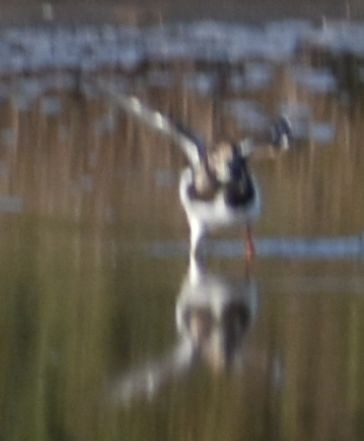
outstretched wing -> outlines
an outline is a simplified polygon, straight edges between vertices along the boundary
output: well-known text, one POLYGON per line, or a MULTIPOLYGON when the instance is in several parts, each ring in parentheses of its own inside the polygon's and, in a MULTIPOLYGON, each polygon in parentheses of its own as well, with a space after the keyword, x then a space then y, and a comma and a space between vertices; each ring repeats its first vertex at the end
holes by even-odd
POLYGON ((141 100, 135 96, 126 95, 111 82, 99 79, 95 83, 98 89, 109 98, 117 105, 129 114, 137 118, 150 127, 170 137, 176 145, 180 147, 193 167, 197 167, 200 163, 205 161, 206 155, 206 149, 202 141, 179 124, 173 121, 173 120, 157 111, 151 109, 141 102, 141 100))

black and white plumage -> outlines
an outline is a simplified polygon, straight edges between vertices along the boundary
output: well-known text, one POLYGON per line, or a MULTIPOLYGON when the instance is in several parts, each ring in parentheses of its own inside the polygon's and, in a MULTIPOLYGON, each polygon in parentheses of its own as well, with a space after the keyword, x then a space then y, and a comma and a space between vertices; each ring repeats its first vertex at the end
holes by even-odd
POLYGON ((250 272, 235 278, 210 272, 202 266, 200 261, 192 258, 189 263, 188 271, 184 278, 176 298, 175 313, 175 320, 177 332, 177 338, 167 352, 141 366, 137 366, 119 376, 112 381, 108 392, 113 404, 129 405, 136 399, 144 398, 153 399, 161 390, 164 386, 171 382, 177 382, 201 365, 205 366, 215 374, 241 372, 251 356, 245 345, 246 337, 254 323, 258 312, 258 299, 259 295, 255 280, 250 272))
POLYGON ((207 155, 207 164, 202 163, 195 167, 188 167, 182 172, 179 189, 181 202, 185 210, 190 227, 190 257, 198 255, 202 241, 209 233, 222 228, 241 224, 247 226, 248 253, 253 253, 253 247, 250 232, 250 224, 256 220, 260 213, 260 193, 255 179, 249 169, 247 160, 236 145, 226 143, 217 146, 216 150, 207 155))
MULTIPOLYGON (((221 142, 209 151, 201 140, 180 125, 161 113, 150 109, 146 106, 135 96, 128 96, 124 94, 110 82, 99 80, 97 84, 98 88, 125 111, 137 118, 148 126, 170 137, 183 151, 189 163, 188 167, 184 169, 181 175, 179 189, 180 200, 187 216, 190 228, 190 256, 195 257, 199 252, 203 238, 211 232, 219 228, 242 224, 246 226, 247 236, 247 254, 250 258, 254 251, 250 226, 260 214, 260 193, 256 181, 249 168, 248 157, 252 151, 252 142, 247 138, 239 143, 221 142)), ((282 117, 272 126, 270 146, 287 149, 291 134, 290 125, 287 119, 282 117)))

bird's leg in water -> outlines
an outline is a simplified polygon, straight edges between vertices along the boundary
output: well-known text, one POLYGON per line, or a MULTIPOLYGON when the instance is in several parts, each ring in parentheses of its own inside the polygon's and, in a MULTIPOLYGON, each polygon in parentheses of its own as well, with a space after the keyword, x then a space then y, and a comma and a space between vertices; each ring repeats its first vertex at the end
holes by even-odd
POLYGON ((251 227, 248 223, 247 225, 246 228, 246 243, 245 256, 248 261, 250 261, 254 258, 256 253, 255 248, 252 231, 251 227))

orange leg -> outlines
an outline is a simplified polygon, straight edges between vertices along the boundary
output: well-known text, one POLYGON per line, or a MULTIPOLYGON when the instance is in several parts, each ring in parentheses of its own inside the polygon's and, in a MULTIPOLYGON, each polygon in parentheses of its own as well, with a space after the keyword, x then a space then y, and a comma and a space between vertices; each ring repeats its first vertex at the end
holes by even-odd
POLYGON ((252 232, 250 225, 247 225, 246 228, 246 249, 245 253, 247 261, 251 261, 255 256, 256 253, 255 248, 252 232))

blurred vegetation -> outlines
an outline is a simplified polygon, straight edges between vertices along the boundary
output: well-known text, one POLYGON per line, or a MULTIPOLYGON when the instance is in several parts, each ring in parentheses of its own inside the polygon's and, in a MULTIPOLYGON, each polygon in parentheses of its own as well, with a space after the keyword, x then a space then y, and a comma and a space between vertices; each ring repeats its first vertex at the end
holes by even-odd
POLYGON ((234 0, 226 0, 222 3, 217 0, 211 0, 207 3, 202 0, 191 1, 151 0, 124 1, 108 0, 101 1, 93 0, 51 0, 47 1, 35 0, 1 0, 3 7, 0 22, 5 24, 14 23, 31 23, 38 22, 43 19, 78 23, 83 22, 114 22, 134 24, 148 24, 174 20, 178 21, 182 20, 213 19, 219 20, 264 22, 268 19, 275 20, 289 17, 313 19, 320 22, 323 18, 357 20, 364 18, 364 7, 361 0, 312 0, 298 1, 276 0, 261 0, 255 4, 251 2, 234 0), (53 10, 50 14, 49 4, 53 10))

